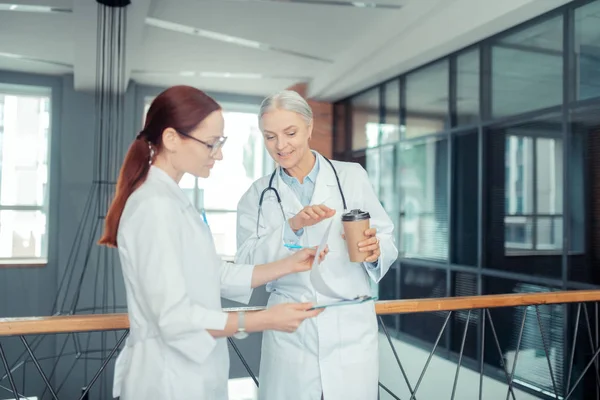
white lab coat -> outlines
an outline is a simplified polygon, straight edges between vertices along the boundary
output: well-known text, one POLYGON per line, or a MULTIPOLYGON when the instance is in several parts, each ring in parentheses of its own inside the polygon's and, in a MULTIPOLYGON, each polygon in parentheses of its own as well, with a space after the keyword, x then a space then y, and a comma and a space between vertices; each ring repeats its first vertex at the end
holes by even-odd
MULTIPOLYGON (((322 392, 325 400, 376 400, 378 392, 378 330, 373 301, 358 305, 328 308, 316 318, 304 321, 294 334, 268 331, 263 334, 260 374, 259 400, 319 400, 322 392)), ((381 205, 369 181, 367 173, 359 164, 332 161, 337 171, 349 210, 359 208, 371 214, 371 226, 377 228, 380 241, 381 253, 377 269, 368 270, 364 263, 350 263, 345 242, 341 236, 343 230, 341 219, 343 205, 332 168, 319 154, 320 167, 311 204, 324 204, 336 210, 328 242, 329 253, 323 265, 328 272, 326 278, 330 286, 348 297, 371 294, 370 281, 378 282, 396 259, 398 254, 393 239, 393 224, 381 205)), ((272 191, 264 195, 258 238, 256 229, 259 195, 268 186, 270 174, 256 181, 239 201, 237 230, 238 246, 236 262, 263 263, 277 260, 291 254, 283 245, 284 225, 289 218, 297 214, 303 207, 293 192, 282 180, 278 171, 273 185, 280 193, 285 215, 285 221, 272 191)), ((268 305, 291 302, 319 302, 332 300, 316 292, 310 283, 309 272, 286 276, 268 284, 267 289, 270 293, 268 305)), ((306 227, 300 241, 303 246, 318 246, 329 221, 324 221, 311 227, 306 227)))
POLYGON ((161 400, 192 399, 228 400, 227 384, 229 371, 228 347, 225 338, 214 339, 207 329, 223 330, 228 316, 221 309, 221 296, 248 303, 251 293, 252 266, 227 264, 220 259, 216 252, 210 231, 184 193, 166 173, 152 166, 146 181, 128 200, 121 219, 118 234, 118 248, 126 287, 128 311, 131 327, 128 339, 116 362, 113 395, 124 400, 153 399, 161 400))

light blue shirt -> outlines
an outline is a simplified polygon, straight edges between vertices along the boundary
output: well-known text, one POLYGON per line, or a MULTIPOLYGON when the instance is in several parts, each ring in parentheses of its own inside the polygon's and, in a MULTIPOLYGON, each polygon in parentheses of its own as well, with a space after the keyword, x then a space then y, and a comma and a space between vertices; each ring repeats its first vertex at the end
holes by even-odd
MULTIPOLYGON (((291 189, 299 200, 303 207, 305 207, 309 205, 313 196, 315 188, 315 184, 320 168, 320 160, 318 155, 313 152, 316 158, 315 164, 309 174, 305 178, 302 183, 296 178, 289 175, 281 168, 280 173, 281 178, 286 185, 291 189)), ((301 229, 296 232, 293 231, 288 221, 285 226, 284 231, 284 239, 285 243, 293 245, 299 245, 300 237, 304 234, 304 229, 301 229)), ((371 263, 363 263, 369 268, 377 268, 379 262, 371 263)))
MULTIPOLYGON (((280 171, 280 175, 283 181, 294 193, 299 200, 303 207, 305 207, 309 205, 315 190, 315 184, 320 168, 320 162, 319 158, 315 153, 316 160, 315 164, 309 174, 307 175, 302 183, 296 178, 289 175, 281 168, 280 171)), ((301 229, 294 233, 288 222, 285 227, 284 237, 284 241, 289 244, 299 245, 299 239, 305 230, 301 229)))

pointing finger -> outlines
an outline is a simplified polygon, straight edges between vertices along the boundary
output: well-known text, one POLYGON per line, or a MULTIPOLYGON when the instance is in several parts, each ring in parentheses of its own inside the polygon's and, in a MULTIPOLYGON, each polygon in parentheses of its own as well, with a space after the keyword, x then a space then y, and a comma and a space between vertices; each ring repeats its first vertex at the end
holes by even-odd
POLYGON ((313 210, 309 208, 309 209, 306 210, 306 212, 311 218, 315 219, 319 219, 319 217, 317 213, 313 210))
POLYGON ((324 217, 326 215, 326 211, 321 208, 317 206, 312 209, 321 217, 324 217))

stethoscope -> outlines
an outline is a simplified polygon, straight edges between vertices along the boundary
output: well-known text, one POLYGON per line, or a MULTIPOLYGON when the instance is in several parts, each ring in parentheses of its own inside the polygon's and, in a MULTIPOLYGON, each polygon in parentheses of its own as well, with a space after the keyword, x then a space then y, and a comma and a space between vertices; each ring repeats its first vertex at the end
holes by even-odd
MULTIPOLYGON (((271 175, 268 187, 263 190, 259 198, 258 209, 258 214, 256 226, 256 236, 259 237, 259 224, 263 201, 265 195, 268 191, 272 191, 275 195, 284 220, 285 222, 285 212, 284 212, 280 195, 275 187, 273 187, 273 182, 276 175, 278 169, 276 168, 271 175)), ((327 161, 331 167, 334 173, 339 191, 343 204, 344 212, 347 210, 347 206, 345 198, 340 182, 337 172, 332 162, 328 158, 322 157, 327 161)))

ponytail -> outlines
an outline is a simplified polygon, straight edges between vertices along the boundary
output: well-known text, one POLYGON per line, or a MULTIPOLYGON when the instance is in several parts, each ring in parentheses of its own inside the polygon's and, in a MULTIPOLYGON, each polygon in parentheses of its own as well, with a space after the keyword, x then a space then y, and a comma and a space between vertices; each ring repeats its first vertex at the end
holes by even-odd
POLYGON ((150 163, 154 157, 154 151, 162 150, 162 136, 165 129, 172 128, 179 132, 187 133, 195 128, 209 115, 220 108, 218 103, 199 89, 189 86, 179 85, 167 89, 158 95, 152 102, 146 116, 144 127, 129 148, 124 160, 117 183, 115 196, 112 202, 105 219, 105 229, 103 235, 97 244, 112 247, 117 247, 117 234, 121 217, 126 203, 131 194, 146 180, 150 167, 150 163))
POLYGON ((120 220, 126 203, 131 194, 146 180, 149 171, 152 152, 149 144, 139 136, 134 141, 129 148, 122 166, 120 172, 116 187, 116 192, 105 219, 105 227, 104 234, 97 244, 113 247, 117 247, 117 234, 120 220))

